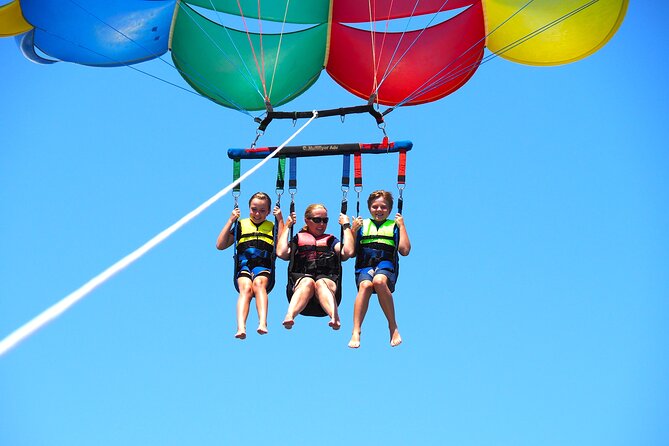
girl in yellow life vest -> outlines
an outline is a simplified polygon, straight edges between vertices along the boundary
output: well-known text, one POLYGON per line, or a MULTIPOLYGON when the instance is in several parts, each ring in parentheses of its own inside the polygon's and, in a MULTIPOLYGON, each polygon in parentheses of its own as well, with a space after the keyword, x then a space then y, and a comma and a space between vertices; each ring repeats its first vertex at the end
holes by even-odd
POLYGON ((288 283, 290 302, 283 324, 287 330, 293 327, 295 317, 310 305, 316 307, 320 313, 302 313, 312 315, 327 315, 331 318, 328 324, 333 330, 338 330, 341 326, 338 310, 338 298, 341 292, 337 288, 341 274, 340 253, 342 262, 353 255, 353 240, 348 216, 340 213, 339 220, 343 234, 343 243, 334 236, 325 232, 329 220, 327 210, 323 204, 312 204, 307 207, 304 215, 305 227, 288 242, 288 233, 297 220, 294 211, 288 218, 277 243, 277 256, 285 260, 290 260, 288 283))
POLYGON ((354 219, 352 227, 355 244, 356 263, 355 270, 358 291, 354 305, 354 316, 352 336, 348 346, 352 348, 358 348, 360 344, 361 327, 366 314, 372 293, 376 293, 381 307, 388 322, 391 346, 397 346, 402 342, 395 317, 394 301, 392 296, 399 271, 397 253, 405 256, 409 254, 411 246, 402 215, 397 213, 394 220, 388 220, 393 204, 393 198, 391 192, 379 190, 371 193, 367 202, 372 217, 364 220, 360 217, 354 219))
MULTIPOLYGON (((269 196, 261 191, 252 196, 249 201, 250 217, 240 220, 240 208, 235 208, 219 235, 216 246, 220 250, 226 249, 237 240, 237 253, 235 266, 237 286, 239 293, 237 304, 237 330, 235 337, 239 339, 246 339, 246 322, 248 315, 251 301, 255 295, 259 324, 257 330, 260 335, 267 334, 268 287, 274 268, 273 258, 274 254, 274 223, 266 219, 270 212, 271 200, 269 196), (233 225, 238 219, 237 234, 233 233, 233 225)), ((283 220, 281 211, 279 207, 275 207, 273 212, 278 222, 278 232, 283 230, 283 220)))

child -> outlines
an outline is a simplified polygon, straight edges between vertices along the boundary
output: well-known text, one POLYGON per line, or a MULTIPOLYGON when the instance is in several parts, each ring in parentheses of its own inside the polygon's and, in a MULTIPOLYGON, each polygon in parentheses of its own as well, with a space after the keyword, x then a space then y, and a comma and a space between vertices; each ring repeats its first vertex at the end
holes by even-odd
MULTIPOLYGON (((274 266, 272 260, 274 249, 274 224, 266 219, 270 212, 271 200, 269 196, 261 191, 252 196, 249 201, 250 217, 239 220, 237 227, 237 263, 236 267, 239 293, 237 304, 237 330, 235 337, 239 339, 246 339, 246 321, 248 316, 251 299, 255 296, 259 322, 257 332, 262 335, 267 334, 268 285, 274 266)), ((233 223, 240 218, 240 208, 235 208, 219 235, 216 246, 220 251, 232 245, 235 240, 235 235, 232 230, 233 223)), ((280 233, 283 228, 283 220, 280 208, 275 207, 273 213, 277 217, 280 233)))
POLYGON ((397 277, 397 265, 396 252, 404 256, 409 254, 411 246, 402 215, 397 213, 394 220, 387 220, 393 205, 393 198, 390 192, 380 190, 370 193, 367 203, 372 218, 363 220, 360 216, 355 219, 352 226, 355 242, 356 262, 355 269, 358 292, 354 306, 354 316, 352 337, 348 345, 351 348, 359 348, 360 342, 361 326, 367 311, 372 292, 376 293, 381 307, 388 321, 390 333, 390 344, 393 348, 402 342, 395 318, 394 304, 392 295, 397 277))

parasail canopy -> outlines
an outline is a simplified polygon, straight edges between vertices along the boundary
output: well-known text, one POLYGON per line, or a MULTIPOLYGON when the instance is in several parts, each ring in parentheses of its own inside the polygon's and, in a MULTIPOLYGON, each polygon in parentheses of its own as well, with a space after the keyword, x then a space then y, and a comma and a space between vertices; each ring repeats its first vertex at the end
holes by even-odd
POLYGON ((629 0, 194 0, 14 0, 0 7, 0 36, 17 36, 22 52, 32 61, 42 63, 61 61, 104 67, 131 65, 160 57, 169 51, 176 70, 196 92, 224 106, 240 110, 267 110, 289 102, 309 89, 324 71, 347 91, 371 103, 393 107, 431 102, 453 93, 470 79, 480 65, 497 56, 514 62, 531 65, 557 65, 577 61, 594 53, 609 41, 622 23, 629 0))

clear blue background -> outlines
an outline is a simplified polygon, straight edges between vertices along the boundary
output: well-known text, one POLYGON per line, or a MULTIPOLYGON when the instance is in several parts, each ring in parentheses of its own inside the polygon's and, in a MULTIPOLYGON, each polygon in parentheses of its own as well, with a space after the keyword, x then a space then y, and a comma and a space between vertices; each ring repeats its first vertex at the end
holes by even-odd
MULTIPOLYGON (((666 351, 669 334, 669 209, 666 34, 667 6, 661 2, 633 2, 621 29, 608 45, 587 60, 557 68, 531 68, 496 59, 484 65, 460 91, 437 103, 395 111, 386 118, 389 137, 414 141, 408 160, 405 217, 414 250, 404 259, 395 299, 403 345, 391 349, 385 320, 376 301, 371 303, 359 351, 345 347, 350 335, 354 289, 351 261, 346 264, 341 332, 329 330, 326 319, 299 318, 293 331, 283 330, 285 263, 279 264, 278 285, 270 297, 269 335, 261 337, 253 331, 258 320, 252 308, 247 341, 234 340, 236 295, 232 286, 231 252, 214 249, 216 237, 232 209, 232 197, 223 200, 62 316, 0 359, 0 442, 1 446, 311 444, 556 446, 661 446, 669 444, 669 370, 666 351)), ((225 149, 248 146, 256 134, 251 119, 126 68, 98 69, 67 64, 38 66, 23 59, 12 39, 0 39, 0 338, 5 336, 187 213, 229 183, 232 171, 225 149)), ((301 159, 299 167, 298 210, 315 201, 324 202, 335 216, 339 206, 340 158, 301 159)), ((316 120, 294 143, 378 142, 382 135, 369 116, 316 120)), ((292 106, 304 110, 360 103, 324 76, 292 106)), ((363 198, 375 188, 395 189, 396 155, 365 157, 363 198)), ((243 184, 243 201, 256 190, 274 191, 274 163, 243 184)), ((289 122, 274 122, 259 144, 278 145, 295 130, 289 122)), ((139 67, 183 85, 175 71, 158 60, 139 67)))

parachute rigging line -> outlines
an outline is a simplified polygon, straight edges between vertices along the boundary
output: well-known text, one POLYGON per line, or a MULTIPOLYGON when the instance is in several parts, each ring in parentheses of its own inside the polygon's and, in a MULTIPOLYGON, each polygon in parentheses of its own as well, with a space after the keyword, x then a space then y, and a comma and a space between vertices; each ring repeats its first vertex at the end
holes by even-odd
POLYGON ((285 141, 266 157, 244 174, 240 176, 238 180, 230 184, 172 225, 155 236, 143 245, 114 264, 73 292, 35 317, 0 341, 0 357, 4 354, 66 311, 112 277, 133 263, 203 212, 221 198, 227 194, 236 186, 254 173, 272 158, 279 154, 284 147, 310 124, 318 116, 315 110, 313 116, 285 141))
POLYGON ((144 50, 149 54, 160 60, 172 68, 177 68, 169 62, 163 59, 160 54, 154 53, 141 44, 130 37, 112 25, 106 22, 100 18, 95 14, 78 3, 74 0, 68 0, 73 4, 94 18, 98 21, 111 29, 115 32, 119 34, 123 37, 136 45, 140 48, 144 50))
MULTIPOLYGON (((402 33, 396 44, 392 55, 388 62, 384 75, 374 91, 378 95, 378 91, 384 82, 406 55, 436 18, 437 14, 435 12, 429 21, 423 28, 413 41, 405 50, 398 60, 393 64, 392 69, 390 66, 396 55, 402 41, 408 29, 411 18, 413 18, 416 10, 420 1, 421 0, 416 0, 414 7, 402 33)), ((439 9, 440 10, 447 4, 449 0, 444 0, 439 9)), ((377 82, 375 72, 375 83, 377 82)), ((389 18, 386 23, 388 24, 389 18)))
POLYGON ((277 50, 277 52, 270 82, 270 89, 268 98, 271 97, 272 93, 275 76, 278 64, 277 62, 280 60, 280 57, 283 39, 288 12, 289 7, 290 3, 290 0, 288 0, 285 7, 281 30, 277 50))
MULTIPOLYGON (((457 77, 463 73, 490 61, 508 51, 509 51, 575 15, 600 1, 601 0, 591 0, 558 18, 542 26, 510 43, 499 50, 494 52, 482 58, 482 60, 460 68, 456 71, 448 71, 446 76, 439 79, 433 82, 427 81, 395 106, 390 107, 382 113, 384 116, 399 107, 419 96, 435 89, 457 77)), ((484 40, 534 1, 530 0, 505 20, 487 34, 482 40, 484 40)), ((430 78, 433 79, 451 65, 452 62, 430 78)), ((471 49, 471 47, 462 53, 459 58, 471 49)))
MULTIPOLYGON (((38 29, 43 32, 58 39, 62 40, 99 56, 109 60, 117 65, 126 67, 154 79, 177 88, 184 91, 212 102, 216 103, 214 100, 197 92, 174 83, 170 81, 148 72, 140 69, 130 64, 101 53, 79 43, 40 27, 34 27, 34 29, 38 29)), ((182 73, 183 71, 158 55, 150 51, 145 47, 125 34, 80 5, 73 0, 69 1, 100 22, 149 53, 159 59, 164 63, 182 73)), ((233 101, 226 98, 217 87, 207 84, 207 86, 218 92, 222 97, 235 106, 237 111, 241 112, 249 116, 253 117, 249 112, 241 107, 233 101)), ((198 73, 194 73, 200 77, 202 76, 198 73)))
MULTIPOLYGON (((183 71, 166 60, 159 54, 154 53, 138 42, 109 23, 106 22, 95 14, 78 3, 74 0, 68 0, 73 4, 97 20, 137 46, 165 64, 181 73, 183 71)), ((149 73, 138 69, 126 63, 114 59, 78 44, 70 41, 59 36, 55 36, 108 59, 156 79, 209 100, 214 102, 211 98, 192 91, 171 82, 149 73)), ((237 110, 250 116, 252 115, 233 101, 228 99, 216 86, 212 86, 205 81, 207 86, 218 92, 224 99, 236 107, 237 110)), ((200 73, 195 73, 198 77, 203 78, 200 73)))
MULTIPOLYGON (((96 51, 92 49, 57 34, 55 34, 43 28, 35 27, 35 28, 49 35, 62 40, 97 55, 105 58, 119 65, 121 65, 159 81, 177 88, 186 92, 202 98, 212 102, 216 102, 211 99, 195 91, 191 90, 155 75, 123 62, 96 51)), ((247 111, 239 108, 239 111, 248 115, 253 116, 247 111)))
MULTIPOLYGON (((245 71, 244 73, 239 67, 237 70, 242 76, 256 91, 261 98, 262 94, 242 56, 239 49, 230 35, 228 27, 223 26, 227 36, 242 64, 245 71)), ((206 31, 202 27, 196 20, 193 20, 200 30, 212 43, 224 57, 227 61, 234 65, 231 59, 228 55, 206 31)), ((220 23, 223 23, 220 13, 216 8, 212 2, 212 0, 210 0, 211 7, 216 13, 220 23)), ((184 8, 179 0, 178 6, 192 19, 190 8, 184 8)), ((234 105, 239 109, 244 109, 225 96, 226 95, 220 94, 224 99, 234 105)), ((207 87, 211 87, 211 85, 207 83, 207 87)), ((220 92, 216 87, 215 89, 220 93, 220 92)))
MULTIPOLYGON (((244 26, 248 41, 259 76, 263 89, 264 94, 263 98, 267 98, 267 93, 265 76, 264 69, 261 72, 261 70, 255 48, 251 39, 250 34, 243 11, 242 7, 239 0, 237 0, 237 3, 242 21, 244 26)), ((261 62, 264 68, 264 63, 262 39, 262 30, 259 35, 260 39, 261 62)), ((260 2, 258 2, 258 13, 260 13, 260 2)), ((258 19, 261 25, 260 18, 258 19)), ((260 17, 260 14, 257 15, 260 17)))
MULTIPOLYGON (((264 99, 264 97, 258 86, 255 82, 251 73, 232 38, 227 27, 223 26, 223 27, 232 45, 241 61, 246 73, 245 73, 239 68, 236 69, 248 83, 253 87, 260 97, 264 99)), ((234 65, 235 65, 228 54, 219 46, 217 41, 205 30, 202 27, 197 21, 192 19, 191 10, 182 6, 182 4, 179 0, 179 6, 184 12, 197 26, 200 30, 217 49, 224 58, 227 61, 234 65)), ((206 86, 216 91, 226 101, 235 106, 236 109, 250 115, 245 109, 227 97, 215 86, 213 86, 207 82, 204 82, 206 86)), ((196 72, 197 77, 206 79, 200 73, 196 72)), ((182 61, 180 62, 187 65, 182 61)))
MULTIPOLYGON (((410 94, 393 108, 401 106, 406 103, 447 83, 465 73, 478 67, 487 61, 488 56, 484 57, 481 61, 470 64, 455 71, 447 71, 446 76, 434 81, 433 80, 448 68, 456 61, 467 53, 477 45, 483 41, 487 40, 487 38, 536 0, 530 0, 522 6, 492 30, 467 49, 463 51, 460 55, 428 79, 419 87, 410 94)), ((503 52, 498 53, 503 55, 503 52)), ((444 3, 442 7, 446 4, 444 3)))

